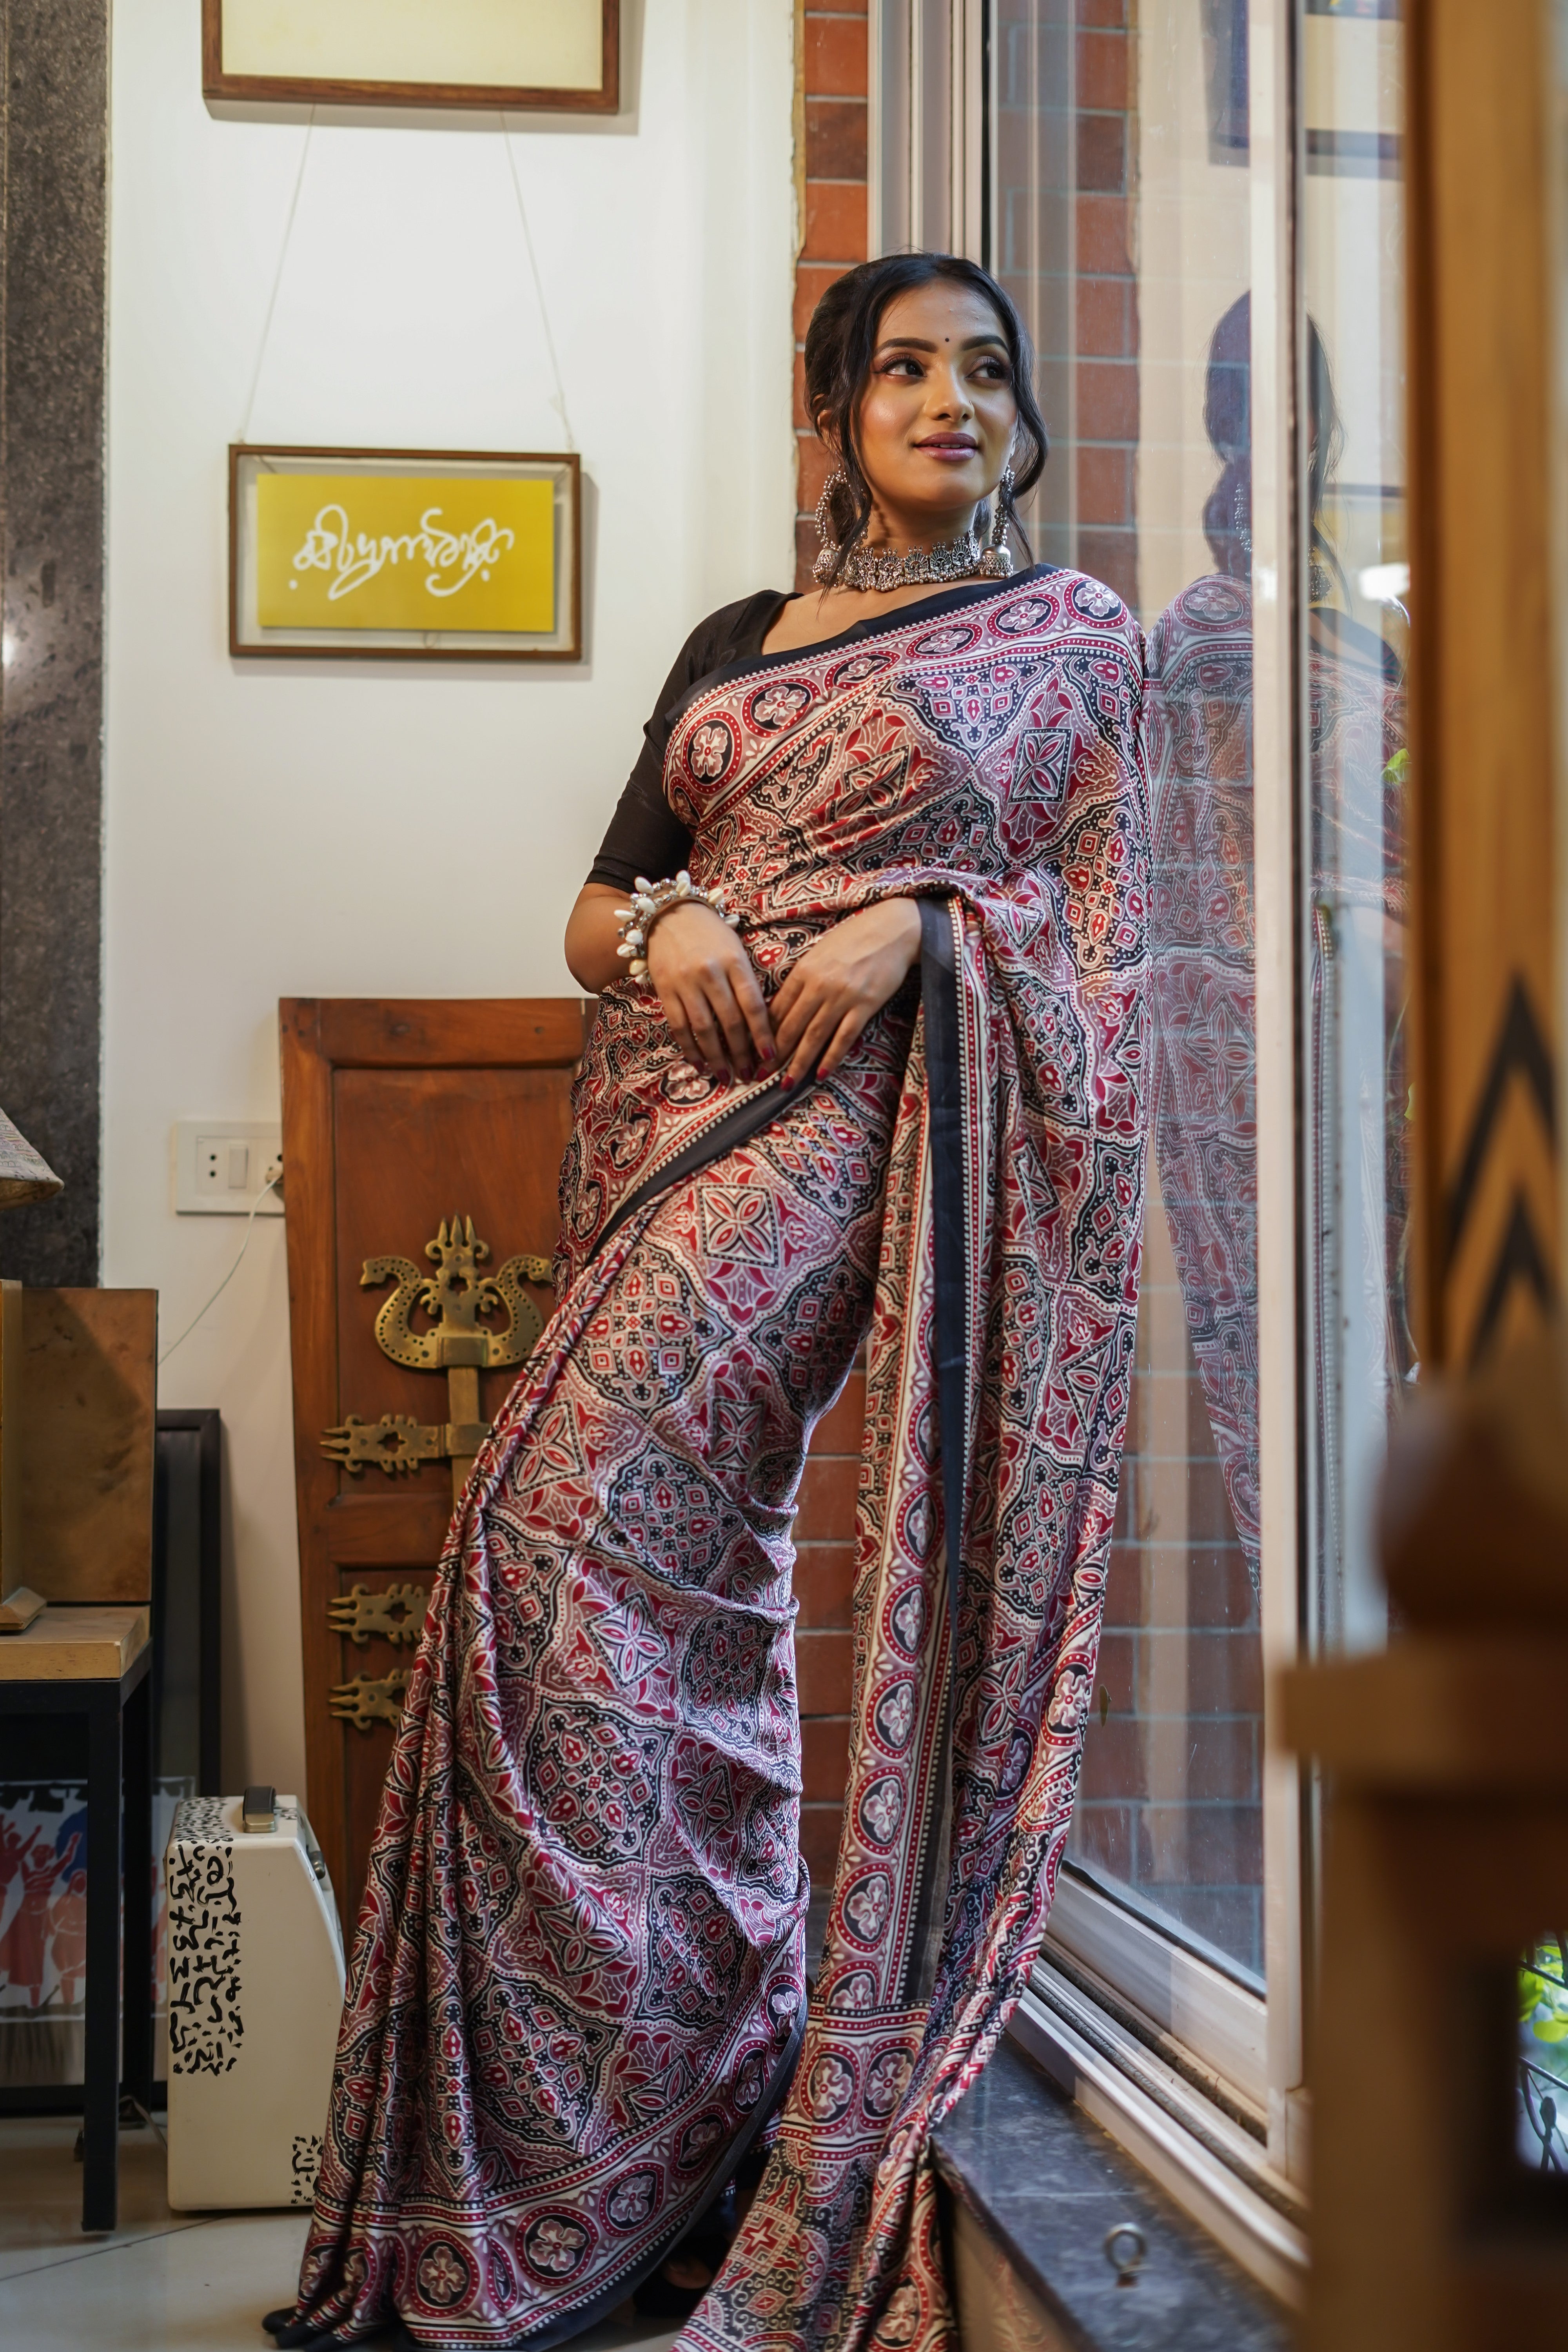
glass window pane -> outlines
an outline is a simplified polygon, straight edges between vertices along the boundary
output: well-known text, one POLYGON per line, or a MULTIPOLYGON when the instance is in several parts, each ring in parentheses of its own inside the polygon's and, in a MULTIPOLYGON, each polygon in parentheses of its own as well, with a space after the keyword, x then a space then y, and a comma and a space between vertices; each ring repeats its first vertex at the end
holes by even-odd
POLYGON ((1262 1974, 1261 1653, 1258 1606, 1256 1052, 1253 961, 1251 481, 1248 86, 1244 0, 996 0, 996 266, 1034 327, 1054 448, 1034 517, 1040 555, 1102 577, 1130 603, 1149 636, 1148 744, 1154 831, 1152 1135, 1133 1406, 1112 1555, 1100 1671, 1068 1856, 1115 1892, 1254 1980, 1262 1974))

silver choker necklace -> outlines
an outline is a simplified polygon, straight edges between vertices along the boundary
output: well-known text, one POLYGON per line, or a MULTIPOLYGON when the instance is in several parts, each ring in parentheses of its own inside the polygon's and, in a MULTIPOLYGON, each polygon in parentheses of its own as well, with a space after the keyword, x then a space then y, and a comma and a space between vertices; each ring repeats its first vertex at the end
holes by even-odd
POLYGON ((847 479, 839 471, 825 486, 816 514, 821 546, 813 571, 820 583, 857 591, 888 592, 909 586, 953 584, 970 579, 998 579, 1011 576, 1015 564, 1006 541, 1006 495, 1013 477, 1009 467, 998 489, 989 544, 970 530, 956 540, 926 549, 915 548, 902 556, 857 541, 841 558, 839 545, 832 536, 829 516, 832 492, 847 479))

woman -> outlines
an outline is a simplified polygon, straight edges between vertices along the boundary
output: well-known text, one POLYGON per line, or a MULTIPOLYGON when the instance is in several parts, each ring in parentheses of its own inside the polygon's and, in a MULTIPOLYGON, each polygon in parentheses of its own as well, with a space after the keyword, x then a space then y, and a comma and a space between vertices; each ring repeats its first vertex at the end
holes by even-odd
POLYGON ((1075 572, 1010 572, 1006 528, 1046 456, 1022 322, 987 274, 952 257, 917 254, 853 270, 823 298, 806 343, 810 410, 837 467, 823 499, 822 594, 762 594, 716 614, 688 641, 567 938, 573 971, 601 996, 564 1168, 557 1311, 479 1459, 448 1539, 390 1770, 358 1935, 300 2300, 279 2341, 347 2340, 397 2313, 416 2343, 547 2346, 580 2334, 653 2275, 765 2134, 774 2152, 739 2237, 682 2341, 695 2347, 946 2342, 928 2133, 989 2053, 1038 1946, 1075 1785, 1126 1409, 1142 1201, 1145 814, 1138 761, 1142 639, 1115 596, 1075 572), (858 1549, 856 1722, 845 1834, 822 1963, 806 2022, 789 1525, 807 1441, 869 1332, 871 1366, 858 1549))
MULTIPOLYGON (((1179 593, 1150 632, 1146 719, 1154 848, 1150 920, 1154 1045, 1151 1096, 1159 1178, 1191 1339, 1231 1513, 1255 1591, 1260 1584, 1256 991, 1253 889, 1253 661, 1249 296, 1242 295, 1219 320, 1211 341, 1205 381, 1205 423, 1221 471, 1202 516, 1215 570, 1179 593)), ((1375 1163, 1389 1228, 1383 1252, 1341 1270, 1363 1286, 1382 1336, 1386 1381, 1402 1382, 1414 1361, 1402 1299, 1405 1205, 1403 1043, 1397 973, 1405 909, 1400 803, 1405 713, 1402 675, 1393 650, 1349 614, 1349 591, 1322 513, 1343 438, 1326 348, 1309 319, 1309 718, 1312 815, 1312 1139, 1320 1158, 1320 1200, 1347 1213, 1332 1097, 1344 1082, 1325 996, 1372 918, 1378 970, 1355 976, 1388 1005, 1381 1071, 1355 1104, 1364 1132, 1347 1139, 1358 1160, 1375 1163)), ((1324 1556, 1340 1558, 1336 1385, 1324 1335, 1338 1328, 1342 1304, 1319 1297, 1318 1428, 1324 1449, 1324 1556)))

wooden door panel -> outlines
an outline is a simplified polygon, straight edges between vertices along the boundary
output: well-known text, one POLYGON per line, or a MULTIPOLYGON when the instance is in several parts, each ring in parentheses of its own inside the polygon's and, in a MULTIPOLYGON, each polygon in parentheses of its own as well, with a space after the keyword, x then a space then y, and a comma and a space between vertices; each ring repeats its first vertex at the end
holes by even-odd
MULTIPOLYGON (((569 1090, 585 1033, 584 1003, 574 999, 405 1003, 288 1000, 281 1007, 286 1185, 306 1714, 308 1801, 346 1920, 356 1911, 393 1727, 380 1719, 363 1728, 333 1713, 332 1693, 356 1692, 406 1669, 413 1650, 374 1633, 361 1644, 332 1625, 331 1605, 359 1585, 373 1592, 399 1582, 429 1583, 453 1507, 451 1465, 430 1461, 391 1477, 373 1464, 355 1474, 321 1452, 322 1434, 353 1414, 369 1423, 390 1412, 438 1426, 449 1419, 447 1374, 394 1364, 375 1341, 374 1320, 392 1286, 362 1288, 363 1263, 372 1256, 400 1256, 431 1271, 424 1252, 444 1220, 468 1216, 490 1251, 487 1272, 516 1254, 550 1256, 557 1235, 557 1171, 569 1130, 569 1090)), ((480 1414, 492 1419, 517 1377, 516 1366, 480 1373, 480 1414)), ((548 1315, 548 1288, 528 1292, 548 1315)))
MULTIPOLYGON (((391 1411, 427 1423, 447 1418, 445 1376, 396 1365, 383 1353, 374 1337, 374 1318, 394 1286, 361 1287, 362 1264, 374 1255, 401 1255, 429 1273, 425 1250, 444 1221, 467 1216, 490 1248, 489 1271, 515 1254, 551 1255, 557 1230, 557 1177, 569 1132, 570 1070, 352 1070, 334 1074, 339 1360, 342 1410, 371 1420, 391 1411)), ((515 1368, 481 1374, 483 1417, 493 1420, 517 1375, 515 1368)), ((432 1463, 409 1474, 411 1482, 440 1484, 447 1472, 432 1463)), ((363 1483, 344 1470, 339 1475, 345 1495, 363 1483)), ((542 1314, 550 1309, 549 1291, 531 1292, 542 1314)))

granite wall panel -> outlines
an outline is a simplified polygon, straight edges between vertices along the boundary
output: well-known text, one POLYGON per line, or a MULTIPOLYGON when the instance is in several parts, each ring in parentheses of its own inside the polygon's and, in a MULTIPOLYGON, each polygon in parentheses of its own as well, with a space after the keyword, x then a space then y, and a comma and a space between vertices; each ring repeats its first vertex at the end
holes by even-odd
POLYGON ((106 0, 0 0, 5 100, 0 118, 0 495, 4 660, 0 698, 0 1103, 66 1182, 55 1200, 10 1213, 0 1230, 0 1270, 36 1285, 92 1285, 98 1280, 100 1097, 104 448, 109 17, 106 0))

